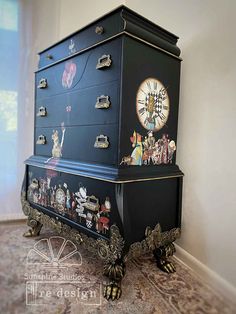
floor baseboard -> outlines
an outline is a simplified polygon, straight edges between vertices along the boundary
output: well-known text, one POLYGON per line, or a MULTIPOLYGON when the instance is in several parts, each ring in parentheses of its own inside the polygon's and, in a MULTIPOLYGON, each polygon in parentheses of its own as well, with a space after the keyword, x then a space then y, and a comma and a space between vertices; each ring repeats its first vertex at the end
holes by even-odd
POLYGON ((176 252, 175 257, 180 261, 190 268, 203 280, 211 287, 216 291, 221 294, 231 302, 235 302, 236 298, 236 288, 205 265, 182 248, 176 244, 175 243, 176 248, 176 252))
POLYGON ((18 213, 20 214, 12 214, 4 215, 0 215, 0 222, 5 222, 20 221, 25 220, 27 219, 25 215, 22 213, 18 213))

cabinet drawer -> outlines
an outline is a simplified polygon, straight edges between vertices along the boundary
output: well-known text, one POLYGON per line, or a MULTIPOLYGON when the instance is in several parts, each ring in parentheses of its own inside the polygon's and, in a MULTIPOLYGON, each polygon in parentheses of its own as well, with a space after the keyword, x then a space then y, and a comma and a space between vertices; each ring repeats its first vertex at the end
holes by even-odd
POLYGON ((100 84, 105 83, 119 79, 120 73, 120 55, 121 42, 119 38, 106 44, 100 46, 87 52, 63 62, 59 63, 54 66, 38 72, 36 74, 36 100, 54 95, 72 91, 76 89, 87 88, 87 87, 100 84))
POLYGON ((60 60, 80 51, 109 38, 120 32, 123 27, 123 21, 121 18, 119 13, 117 13, 97 21, 97 22, 70 36, 63 40, 59 43, 47 49, 40 53, 39 68, 41 68, 54 63, 59 60, 60 60))
POLYGON ((119 106, 119 89, 118 82, 102 85, 72 92, 41 99, 36 101, 36 115, 35 119, 36 127, 47 127, 60 126, 63 121, 65 126, 82 125, 105 124, 113 124, 118 122, 119 106))
POLYGON ((120 221, 116 203, 115 192, 115 186, 107 182, 98 181, 96 180, 75 175, 59 172, 55 170, 31 166, 29 165, 27 175, 28 173, 27 199, 34 206, 45 209, 51 214, 59 219, 67 219, 66 223, 70 222, 74 223, 79 227, 83 228, 87 231, 95 233, 93 235, 109 237, 109 232, 110 226, 115 222, 118 226, 120 221))
POLYGON ((100 125, 86 126, 66 127, 44 128, 35 128, 35 154, 38 155, 59 158, 76 160, 81 161, 114 164, 117 162, 117 153, 118 131, 118 124, 112 125, 100 125), (107 136, 107 139, 101 136, 102 137, 96 138, 101 135, 107 136), (98 143, 96 148, 94 143, 98 143))

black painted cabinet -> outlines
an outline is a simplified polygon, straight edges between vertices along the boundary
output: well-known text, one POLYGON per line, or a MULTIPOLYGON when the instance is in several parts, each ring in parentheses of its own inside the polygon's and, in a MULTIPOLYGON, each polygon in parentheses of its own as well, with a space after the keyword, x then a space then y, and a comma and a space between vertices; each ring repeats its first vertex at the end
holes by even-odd
POLYGON ((177 131, 178 119, 180 73, 180 52, 176 44, 179 38, 123 6, 40 53, 39 68, 35 75, 35 114, 34 155, 26 160, 26 177, 24 184, 27 200, 33 208, 90 236, 110 240, 110 227, 116 223, 124 239, 126 251, 132 243, 142 240, 147 226, 154 228, 159 222, 163 231, 168 231, 181 226, 182 173, 176 164, 177 131))

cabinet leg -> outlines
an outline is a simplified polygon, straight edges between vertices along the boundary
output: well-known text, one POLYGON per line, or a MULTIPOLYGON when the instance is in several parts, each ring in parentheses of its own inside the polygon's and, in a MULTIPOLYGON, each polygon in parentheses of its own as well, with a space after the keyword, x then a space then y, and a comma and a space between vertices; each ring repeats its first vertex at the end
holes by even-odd
POLYGON ((28 218, 28 220, 27 225, 31 228, 22 235, 25 237, 34 237, 39 235, 42 227, 43 225, 41 223, 34 219, 30 218, 28 218))
POLYGON ((121 281, 125 274, 125 264, 123 260, 124 259, 118 259, 114 262, 109 262, 104 265, 104 275, 108 277, 110 281, 109 283, 105 285, 104 290, 104 296, 107 300, 111 299, 112 300, 119 299, 121 295, 122 291, 121 286, 121 281))
POLYGON ((153 252, 154 256, 156 260, 157 266, 159 268, 163 271, 167 273, 173 273, 176 271, 175 266, 173 263, 168 260, 168 258, 174 254, 176 250, 175 251, 175 247, 173 243, 170 243, 155 249, 153 252))

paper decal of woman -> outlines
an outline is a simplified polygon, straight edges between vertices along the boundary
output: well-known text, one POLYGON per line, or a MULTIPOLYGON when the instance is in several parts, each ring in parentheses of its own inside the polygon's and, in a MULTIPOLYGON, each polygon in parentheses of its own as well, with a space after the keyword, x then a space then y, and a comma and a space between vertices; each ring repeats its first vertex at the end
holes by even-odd
POLYGON ((64 141, 65 131, 66 130, 64 126, 64 121, 61 125, 62 135, 61 141, 60 143, 58 131, 57 130, 53 130, 52 138, 53 142, 52 155, 53 157, 58 158, 62 157, 62 150, 64 141))
POLYGON ((142 165, 142 156, 143 152, 142 145, 142 136, 138 133, 135 130, 132 137, 130 137, 130 141, 132 142, 132 146, 134 149, 131 155, 132 161, 131 160, 131 165, 142 165))

